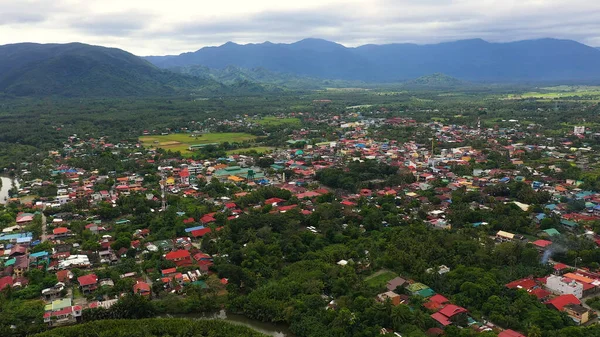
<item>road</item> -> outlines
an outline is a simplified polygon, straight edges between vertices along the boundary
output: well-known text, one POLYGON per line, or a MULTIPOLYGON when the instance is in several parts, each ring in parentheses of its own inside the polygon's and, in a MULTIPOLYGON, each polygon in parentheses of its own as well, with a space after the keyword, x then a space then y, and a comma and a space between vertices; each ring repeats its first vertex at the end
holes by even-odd
POLYGON ((47 219, 43 212, 45 208, 45 205, 42 209, 42 214, 41 212, 42 220, 42 227, 41 242, 45 242, 47 239, 47 219))

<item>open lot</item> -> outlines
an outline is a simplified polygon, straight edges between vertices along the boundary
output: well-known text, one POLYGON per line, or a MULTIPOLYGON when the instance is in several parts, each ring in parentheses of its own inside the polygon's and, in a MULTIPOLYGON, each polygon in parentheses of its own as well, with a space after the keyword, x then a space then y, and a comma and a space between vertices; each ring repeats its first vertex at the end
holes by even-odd
POLYGON ((370 287, 375 288, 384 288, 388 281, 389 281, 393 279, 398 276, 393 272, 388 270, 381 270, 365 278, 365 281, 370 287))
POLYGON ((288 118, 266 117, 263 118, 254 122, 261 125, 270 126, 278 126, 285 125, 296 126, 300 126, 301 124, 300 119, 292 117, 288 118))
POLYGON ((254 147, 238 149, 234 150, 227 151, 228 156, 229 155, 234 154, 246 153, 251 151, 255 151, 258 153, 268 153, 273 151, 275 147, 257 146, 259 147, 254 147))
POLYGON ((140 137, 140 142, 146 147, 151 147, 160 148, 173 151, 180 151, 184 154, 191 152, 187 149, 192 145, 228 142, 232 143, 236 142, 249 141, 253 140, 257 137, 253 135, 245 133, 209 133, 194 136, 193 138, 191 134, 178 134, 160 135, 144 136, 140 137))

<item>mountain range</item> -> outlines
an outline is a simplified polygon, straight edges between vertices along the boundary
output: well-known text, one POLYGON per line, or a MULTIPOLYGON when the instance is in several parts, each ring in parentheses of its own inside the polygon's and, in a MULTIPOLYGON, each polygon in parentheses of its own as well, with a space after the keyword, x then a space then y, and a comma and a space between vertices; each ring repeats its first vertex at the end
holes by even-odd
POLYGON ((491 43, 477 39, 429 45, 402 44, 372 45, 350 48, 336 43, 318 39, 306 39, 292 44, 279 44, 269 43, 241 45, 230 42, 218 47, 206 47, 192 53, 186 53, 176 56, 152 56, 143 58, 119 49, 75 43, 65 44, 43 44, 25 43, 0 46, 0 93, 18 96, 114 97, 137 96, 159 96, 197 94, 202 95, 239 95, 278 92, 287 89, 317 89, 329 87, 362 87, 401 82, 407 87, 459 87, 472 82, 518 83, 555 82, 600 83, 600 50, 569 40, 544 39, 505 43, 491 43))
POLYGON ((188 76, 169 71, 159 69, 144 59, 119 49, 94 46, 79 43, 61 44, 43 44, 24 43, 0 46, 0 92, 20 96, 54 95, 78 97, 85 96, 137 96, 170 95, 185 91, 223 91, 223 85, 211 79, 188 76))
POLYGON ((496 82, 600 81, 600 50, 571 40, 546 39, 530 40, 506 43, 492 43, 479 39, 466 40, 427 45, 405 44, 367 45, 352 48, 321 39, 306 39, 290 44, 261 43, 241 45, 230 42, 218 47, 206 47, 194 52, 185 53, 175 56, 149 56, 144 58, 160 68, 184 67, 200 65, 210 68, 222 69, 231 66, 246 68, 263 68, 270 71, 327 79, 355 80, 370 82, 398 82, 436 73, 443 73, 462 80, 496 82))

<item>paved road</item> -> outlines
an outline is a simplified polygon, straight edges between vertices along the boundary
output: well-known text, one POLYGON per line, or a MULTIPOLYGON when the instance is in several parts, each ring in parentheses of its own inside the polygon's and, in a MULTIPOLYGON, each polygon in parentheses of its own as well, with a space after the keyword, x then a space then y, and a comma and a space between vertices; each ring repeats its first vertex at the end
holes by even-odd
POLYGON ((42 209, 42 227, 41 242, 45 242, 47 240, 47 236, 46 231, 47 233, 47 219, 43 212, 45 208, 45 205, 42 209))

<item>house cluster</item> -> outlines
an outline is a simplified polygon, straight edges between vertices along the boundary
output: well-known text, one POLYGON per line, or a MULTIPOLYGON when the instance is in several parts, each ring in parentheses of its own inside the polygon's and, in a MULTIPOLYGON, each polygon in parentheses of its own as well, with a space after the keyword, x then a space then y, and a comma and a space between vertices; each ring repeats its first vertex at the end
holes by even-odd
POLYGON ((573 268, 561 263, 554 263, 554 274, 541 278, 535 278, 531 277, 514 281, 506 285, 507 288, 524 290, 537 298, 550 308, 566 313, 577 324, 585 324, 595 315, 594 311, 581 302, 583 298, 592 297, 598 294, 600 290, 600 274, 590 272, 585 270, 573 268))
MULTIPOLYGON (((555 163, 559 160, 581 168, 588 167, 591 148, 585 144, 576 147, 565 137, 547 138, 532 126, 522 127, 515 121, 506 121, 503 127, 485 128, 434 122, 417 123, 414 119, 398 117, 379 118, 379 111, 368 117, 354 111, 329 117, 301 112, 309 127, 292 130, 275 150, 261 156, 234 154, 211 159, 167 158, 158 151, 145 149, 139 144, 123 142, 112 144, 106 138, 86 139, 74 135, 68 138, 62 149, 49 152, 48 174, 42 179, 33 176, 33 169, 20 172, 19 196, 44 195, 36 198, 11 199, 20 211, 11 225, 2 229, 0 236, 0 290, 8 287, 18 289, 28 286, 26 272, 34 268, 55 273, 59 283, 42 291, 41 296, 47 303, 43 320, 51 325, 80 320, 82 309, 100 307, 109 308, 117 299, 101 295, 102 300, 83 301, 66 290, 73 285, 79 294, 94 296, 101 289, 114 287, 115 280, 99 278, 97 267, 114 265, 135 250, 137 263, 142 263, 145 255, 162 251, 161 259, 173 267, 144 270, 145 276, 128 271, 121 276, 132 280, 132 292, 151 298, 154 284, 160 284, 163 290, 177 293, 190 284, 207 288, 206 278, 212 274, 213 257, 201 250, 203 240, 211 240, 232 221, 257 210, 274 213, 298 212, 306 216, 312 214, 323 197, 332 197, 349 213, 356 212, 360 205, 367 203, 380 207, 380 199, 392 199, 415 212, 398 215, 406 221, 423 209, 421 216, 434 229, 449 230, 456 226, 487 227, 488 222, 454 223, 450 219, 453 192, 461 190, 483 194, 487 188, 518 182, 551 196, 540 210, 506 195, 494 195, 494 202, 508 204, 530 213, 538 231, 534 235, 503 230, 488 233, 497 242, 530 242, 544 257, 563 232, 584 232, 582 236, 600 245, 600 237, 591 230, 589 223, 600 220, 600 193, 586 189, 585 182, 563 178, 565 167, 555 163), (115 229, 133 224, 134 216, 100 216, 100 211, 108 213, 131 195, 141 196, 154 205, 148 213, 165 212, 171 194, 194 199, 203 207, 194 212, 177 209, 177 237, 157 240, 146 222, 121 244, 115 229), (389 183, 377 180, 352 192, 324 186, 316 178, 320 171, 329 168, 347 169, 349 163, 371 161, 387 164, 414 178, 408 183, 389 183), (91 168, 74 167, 75 159, 85 159, 97 150, 115 157, 126 168, 117 172, 105 167, 91 168), (419 130, 425 136, 402 142, 381 132, 387 126, 419 130), (264 185, 289 191, 290 197, 245 198, 264 185), (27 229, 42 217, 42 211, 51 214, 43 219, 45 231, 39 239, 27 229), (513 139, 538 138, 541 145, 517 143, 513 139), (527 157, 534 154, 541 156, 540 164, 528 164, 527 157), (490 161, 506 163, 505 168, 485 168, 490 161), (558 220, 550 229, 541 227, 547 218, 558 220), (215 178, 223 190, 208 191, 215 178), (49 242, 52 248, 38 251, 35 247, 49 242), (486 150, 471 143, 484 140, 486 150), (70 209, 75 204, 83 211, 87 216, 70 209), (83 274, 74 277, 74 269, 83 274)), ((596 294, 600 286, 600 275, 556 263, 556 273, 545 278, 528 278, 507 284, 508 288, 525 290, 550 307, 568 314, 576 323, 585 324, 593 314, 581 302, 582 298, 596 294)), ((377 301, 398 305, 407 303, 412 295, 426 299, 423 305, 442 329, 453 324, 481 331, 499 330, 489 322, 479 323, 466 310, 424 284, 398 277, 387 283, 387 291, 377 295, 377 301)), ((258 119, 238 116, 231 120, 210 119, 193 124, 193 129, 205 131, 216 126, 236 129, 261 127, 258 119)), ((483 201, 468 203, 471 210, 490 209, 483 201)), ((442 275, 451 270, 446 265, 427 270, 442 275)), ((523 336, 517 332, 506 330, 499 332, 502 337, 523 336)), ((318 235, 318 226, 308 226, 306 230, 318 235)), ((162 133, 166 130, 148 130, 145 134, 162 133)), ((350 261, 341 260, 338 265, 347 265, 350 261)))
POLYGON ((445 327, 452 325, 468 327, 478 332, 492 331, 497 328, 492 323, 482 323, 475 320, 469 315, 468 310, 460 306, 454 304, 447 298, 440 294, 438 294, 428 286, 422 283, 400 277, 396 277, 386 283, 387 291, 376 296, 378 301, 382 303, 388 301, 394 306, 403 304, 408 305, 411 296, 417 296, 424 299, 423 307, 429 310, 431 318, 437 322, 439 327, 427 332, 433 335, 440 335, 445 327))

